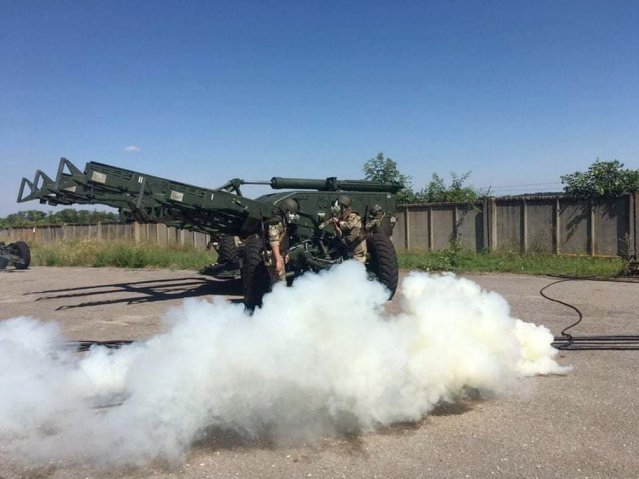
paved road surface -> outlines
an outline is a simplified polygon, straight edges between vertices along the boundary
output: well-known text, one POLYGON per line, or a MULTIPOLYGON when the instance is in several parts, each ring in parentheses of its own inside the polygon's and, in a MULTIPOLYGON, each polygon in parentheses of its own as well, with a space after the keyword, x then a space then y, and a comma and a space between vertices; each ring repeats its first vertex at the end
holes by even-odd
MULTIPOLYGON (((319 444, 278 447, 229 435, 196 445, 182 464, 172 467, 154 463, 138 469, 94 470, 91 465, 73 466, 54 464, 44 467, 17 466, 0 447, 0 478, 125 477, 129 478, 182 477, 186 478, 283 477, 310 478, 339 477, 351 478, 396 477, 469 478, 503 477, 614 478, 639 477, 639 351, 561 352, 559 362, 575 366, 570 375, 526 379, 527 388, 513 397, 467 401, 459 405, 441 407, 417 424, 403 424, 355 437, 324 438, 319 444)), ((161 330, 160 315, 189 296, 211 297, 211 293, 231 294, 233 290, 187 271, 33 267, 27 271, 0 271, 0 320, 23 315, 59 321, 68 337, 79 339, 133 339, 150 337, 161 330)), ((548 294, 578 306, 586 317, 576 334, 639 334, 639 284, 592 282, 565 282, 549 288, 548 294)), ((498 292, 507 298, 516 317, 550 327, 555 334, 575 319, 574 312, 544 299, 537 292, 554 278, 514 275, 468 275, 484 287, 498 292)))

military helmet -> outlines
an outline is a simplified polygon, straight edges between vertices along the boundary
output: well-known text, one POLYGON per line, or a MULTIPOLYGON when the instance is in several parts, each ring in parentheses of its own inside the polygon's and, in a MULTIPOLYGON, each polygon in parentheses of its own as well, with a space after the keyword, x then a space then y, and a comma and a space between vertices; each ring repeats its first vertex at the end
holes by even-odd
POLYGON ((295 214, 298 212, 299 208, 298 202, 293 198, 287 198, 279 204, 280 208, 281 209, 285 212, 295 214))
POLYGON ((338 196, 338 203, 346 208, 350 208, 352 204, 352 200, 349 195, 342 194, 338 196))
POLYGON ((381 206, 377 204, 374 205, 369 208, 369 214, 372 216, 376 216, 380 214, 383 210, 381 206))

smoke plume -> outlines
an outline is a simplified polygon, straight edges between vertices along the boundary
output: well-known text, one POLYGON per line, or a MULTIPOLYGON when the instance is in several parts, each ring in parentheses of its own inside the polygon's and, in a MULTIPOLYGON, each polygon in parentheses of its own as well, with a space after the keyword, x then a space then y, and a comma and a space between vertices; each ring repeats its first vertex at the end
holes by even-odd
POLYGON ((15 457, 48 460, 141 464, 157 458, 180 462, 194 442, 212 430, 230 431, 248 437, 263 437, 282 442, 317 439, 326 435, 363 432, 400 421, 417 421, 442 402, 459 400, 469 389, 491 394, 508 392, 522 376, 567 372, 555 362, 550 330, 512 318, 507 302, 498 294, 482 290, 476 283, 450 275, 433 276, 422 273, 410 273, 401 284, 399 313, 385 313, 386 290, 380 284, 367 280, 365 269, 356 262, 348 262, 325 273, 300 277, 290 289, 278 284, 253 316, 248 316, 241 305, 217 298, 211 301, 192 299, 167 314, 168 332, 114 351, 95 346, 84 356, 61 347, 65 339, 56 324, 23 317, 0 322, 0 442, 9 443, 15 457))

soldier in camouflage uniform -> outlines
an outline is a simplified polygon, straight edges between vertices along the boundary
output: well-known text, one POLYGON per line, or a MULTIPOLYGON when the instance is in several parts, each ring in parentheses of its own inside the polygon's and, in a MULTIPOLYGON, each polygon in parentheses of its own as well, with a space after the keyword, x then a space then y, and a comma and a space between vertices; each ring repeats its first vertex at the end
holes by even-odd
POLYGON ((368 212, 368 216, 365 221, 366 221, 365 229, 367 233, 379 233, 383 232, 382 220, 383 222, 385 215, 380 205, 373 205, 368 212))
POLYGON ((340 208, 339 216, 331 219, 330 221, 333 225, 337 235, 341 238, 349 249, 354 259, 362 263, 366 262, 367 247, 366 246, 366 235, 361 216, 352 210, 352 199, 347 195, 341 194, 338 198, 337 202, 340 208))
POLYGON ((280 204, 281 215, 273 216, 268 222, 268 234, 269 244, 272 255, 271 261, 267 265, 273 279, 277 281, 283 281, 285 278, 285 265, 286 261, 285 252, 288 248, 288 225, 293 219, 299 209, 297 201, 292 198, 288 198, 280 204))

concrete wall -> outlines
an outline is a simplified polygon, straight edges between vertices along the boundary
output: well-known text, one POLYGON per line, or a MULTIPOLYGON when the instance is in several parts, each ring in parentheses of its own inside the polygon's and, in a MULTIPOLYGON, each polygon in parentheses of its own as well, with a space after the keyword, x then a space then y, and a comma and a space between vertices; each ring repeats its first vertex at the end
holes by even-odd
POLYGON ((66 225, 39 226, 34 228, 14 228, 6 230, 0 230, 0 240, 11 242, 21 240, 29 242, 35 241, 48 242, 63 240, 96 239, 105 241, 126 240, 140 242, 149 242, 164 245, 170 244, 194 247, 204 249, 209 241, 209 235, 197 232, 182 230, 161 224, 148 224, 134 223, 131 224, 66 225))
MULTIPOLYGON (((490 198, 473 204, 449 203, 404 206, 399 208, 393 235, 393 241, 398 251, 411 250, 434 251, 449 248, 454 241, 470 251, 479 252, 487 249, 502 252, 515 252, 577 254, 613 256, 635 256, 637 249, 637 194, 630 194, 603 202, 571 198, 564 195, 490 198)), ((159 244, 174 244, 204 248, 210 239, 206 234, 182 230, 160 224, 117 224, 49 226, 0 230, 0 240, 50 241, 70 239, 95 238, 103 240, 133 240, 139 242, 148 241, 159 244)))
POLYGON ((637 219, 636 214, 637 199, 634 193, 610 200, 599 202, 574 198, 561 195, 493 198, 472 204, 450 203, 422 205, 408 205, 399 209, 393 240, 397 250, 421 250, 432 251, 448 248, 455 240, 466 249, 477 252, 487 249, 502 252, 513 252, 579 254, 611 256, 623 256, 634 255, 637 249, 636 240, 637 219))

